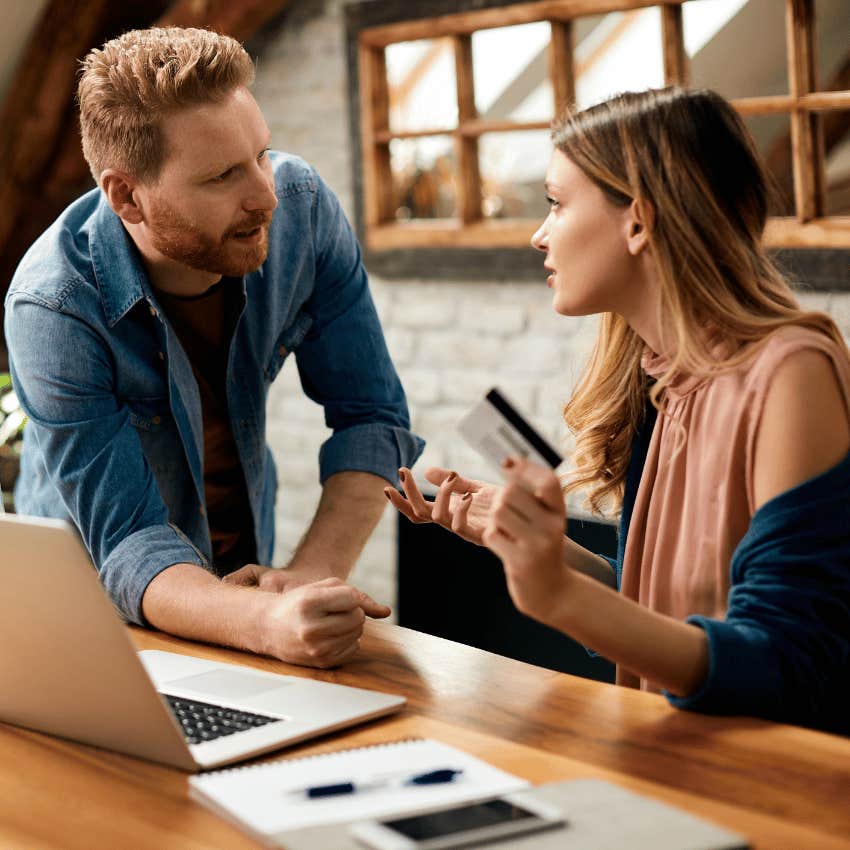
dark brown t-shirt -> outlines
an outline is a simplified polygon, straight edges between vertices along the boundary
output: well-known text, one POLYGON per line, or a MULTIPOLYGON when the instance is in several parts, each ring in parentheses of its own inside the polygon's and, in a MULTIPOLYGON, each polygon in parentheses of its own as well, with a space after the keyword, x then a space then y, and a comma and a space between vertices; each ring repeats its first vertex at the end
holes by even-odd
POLYGON ((202 407, 204 483, 207 514, 213 549, 213 562, 217 572, 222 574, 256 560, 253 524, 245 480, 229 417, 226 388, 228 356, 234 329, 243 305, 242 287, 239 280, 225 278, 201 295, 185 297, 172 295, 158 290, 156 294, 190 361, 199 389, 202 407))

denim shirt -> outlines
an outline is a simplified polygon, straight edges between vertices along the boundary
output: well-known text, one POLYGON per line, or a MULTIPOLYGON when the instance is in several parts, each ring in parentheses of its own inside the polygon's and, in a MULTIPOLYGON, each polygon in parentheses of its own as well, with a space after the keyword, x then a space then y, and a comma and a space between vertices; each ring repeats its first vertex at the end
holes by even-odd
MULTIPOLYGON (((6 301, 5 329, 14 386, 28 419, 15 498, 18 512, 70 519, 79 530, 111 598, 127 621, 144 623, 140 602, 150 581, 165 568, 184 561, 214 571, 204 497, 202 412, 198 388, 187 356, 154 295, 136 247, 98 188, 73 203, 30 249, 15 274, 6 301)), ((274 541, 275 466, 265 440, 267 392, 287 357, 294 352, 304 392, 323 407, 331 434, 319 452, 320 482, 342 469, 371 472, 395 484, 399 465, 412 465, 425 443, 410 432, 405 395, 388 353, 370 293, 357 242, 334 196, 310 166, 294 156, 272 153, 277 206, 270 228, 268 257, 260 269, 242 278, 244 305, 233 334, 227 368, 227 397, 233 433, 246 480, 259 563, 271 563, 274 541)))

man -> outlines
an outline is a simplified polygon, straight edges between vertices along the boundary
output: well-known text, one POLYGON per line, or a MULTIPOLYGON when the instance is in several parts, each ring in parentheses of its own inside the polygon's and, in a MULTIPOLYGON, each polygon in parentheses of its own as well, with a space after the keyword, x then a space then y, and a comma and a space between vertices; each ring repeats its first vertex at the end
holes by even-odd
POLYGON ((29 419, 15 499, 20 513, 70 518, 80 531, 113 602, 126 619, 186 637, 240 647, 304 665, 333 666, 355 653, 365 616, 386 616, 390 611, 344 581, 386 503, 382 488, 419 454, 423 442, 410 433, 405 396, 386 350, 355 240, 334 196, 310 167, 297 158, 268 151, 270 133, 249 88, 255 71, 250 57, 235 40, 204 30, 171 28, 128 32, 86 57, 79 85, 83 150, 99 187, 72 204, 31 248, 16 272, 6 301, 6 332, 14 385, 29 419), (268 569, 274 536, 275 468, 264 438, 266 390, 290 353, 294 351, 304 391, 322 405, 332 434, 320 451, 322 497, 313 522, 287 570, 268 569))

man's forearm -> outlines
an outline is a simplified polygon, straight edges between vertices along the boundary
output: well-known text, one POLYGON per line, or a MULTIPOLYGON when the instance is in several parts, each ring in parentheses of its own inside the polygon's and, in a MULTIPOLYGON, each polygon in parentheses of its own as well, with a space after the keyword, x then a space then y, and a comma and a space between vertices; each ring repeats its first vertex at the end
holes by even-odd
POLYGON ((267 595, 247 587, 223 583, 216 577, 202 568, 192 564, 176 564, 162 571, 150 583, 143 596, 142 607, 145 618, 154 628, 184 638, 225 645, 260 653, 265 652, 264 629, 268 603, 267 595))
POLYGON ((346 579, 387 505, 383 490, 388 484, 383 478, 369 473, 354 471, 344 471, 332 475, 324 484, 319 506, 308 530, 289 564, 289 568, 301 575, 317 578, 331 576, 346 579))

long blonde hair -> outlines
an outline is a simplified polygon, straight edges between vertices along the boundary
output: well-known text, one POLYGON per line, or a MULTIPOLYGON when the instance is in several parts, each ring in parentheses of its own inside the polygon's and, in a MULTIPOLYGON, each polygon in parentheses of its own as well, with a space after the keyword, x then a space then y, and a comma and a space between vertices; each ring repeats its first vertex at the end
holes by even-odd
POLYGON ((655 215, 649 245, 660 283, 659 320, 672 345, 670 367, 651 387, 641 365, 644 343, 619 314, 603 313, 595 348, 563 415, 576 440, 575 468, 564 490, 585 489, 593 512, 619 508, 633 439, 648 400, 664 415, 665 389, 677 372, 705 377, 741 364, 772 331, 789 324, 804 325, 826 334, 846 350, 844 339, 827 314, 802 310, 784 278, 768 257, 761 241, 768 211, 769 183, 753 141, 736 111, 714 91, 670 88, 621 94, 583 111, 567 114, 553 126, 553 144, 588 176, 616 205, 625 206, 634 200, 651 205, 655 215), (729 355, 718 361, 716 343, 725 341, 729 355))

